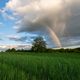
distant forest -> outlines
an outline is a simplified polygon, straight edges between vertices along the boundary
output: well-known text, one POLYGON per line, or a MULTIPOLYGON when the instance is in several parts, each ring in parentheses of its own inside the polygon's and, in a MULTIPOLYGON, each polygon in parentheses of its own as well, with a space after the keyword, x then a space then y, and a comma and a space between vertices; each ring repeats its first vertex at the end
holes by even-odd
POLYGON ((45 50, 46 51, 37 51, 27 50, 21 49, 17 50, 14 48, 10 49, 8 49, 4 52, 42 52, 51 53, 56 52, 69 53, 74 53, 72 52, 76 53, 74 52, 79 53, 80 53, 80 48, 70 49, 63 49, 65 48, 58 49, 54 49, 50 48, 45 50))

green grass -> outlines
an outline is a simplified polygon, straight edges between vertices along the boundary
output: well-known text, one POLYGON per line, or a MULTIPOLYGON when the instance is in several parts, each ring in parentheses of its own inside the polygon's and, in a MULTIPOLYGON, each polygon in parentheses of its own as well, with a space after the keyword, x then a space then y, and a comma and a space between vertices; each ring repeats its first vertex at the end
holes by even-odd
POLYGON ((80 80, 80 54, 78 54, 74 53, 76 54, 69 53, 71 54, 67 53, 66 54, 64 53, 65 54, 59 53, 55 53, 57 54, 51 53, 52 54, 48 53, 40 53, 42 54, 38 53, 39 54, 32 53, 28 54, 30 53, 25 54, 23 53, 18 54, 20 53, 14 53, 10 54, 6 53, 1 53, 0 56, 0 80, 80 80))

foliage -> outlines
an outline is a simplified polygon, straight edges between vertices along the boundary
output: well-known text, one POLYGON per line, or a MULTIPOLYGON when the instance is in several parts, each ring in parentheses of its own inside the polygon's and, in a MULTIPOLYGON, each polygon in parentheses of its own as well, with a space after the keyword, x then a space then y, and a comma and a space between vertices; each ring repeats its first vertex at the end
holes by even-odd
POLYGON ((46 50, 46 41, 44 41, 43 37, 39 37, 41 36, 37 37, 34 39, 32 46, 33 45, 31 50, 37 52, 42 52, 46 50))
MULTIPOLYGON (((63 49, 65 48, 60 49, 56 49, 48 48, 49 49, 46 48, 42 51, 41 50, 39 47, 40 50, 41 51, 37 50, 39 51, 35 51, 36 52, 44 52, 51 53, 55 52, 66 53, 80 53, 80 48, 68 49, 63 49)), ((17 50, 15 48, 9 49, 4 52, 34 52, 34 51, 33 50, 34 49, 28 50, 21 49, 19 50, 20 49, 17 50)), ((33 48, 33 47, 32 46, 32 48, 33 48)))
POLYGON ((16 52, 16 49, 14 48, 10 49, 7 49, 6 52, 16 52))

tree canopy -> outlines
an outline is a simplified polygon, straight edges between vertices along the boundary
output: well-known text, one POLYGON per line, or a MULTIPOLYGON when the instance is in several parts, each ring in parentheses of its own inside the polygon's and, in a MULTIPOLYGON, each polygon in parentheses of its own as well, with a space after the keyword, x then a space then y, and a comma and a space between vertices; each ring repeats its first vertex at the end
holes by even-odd
POLYGON ((32 45, 32 49, 30 50, 37 52, 42 52, 46 50, 46 44, 47 46, 46 42, 43 37, 39 36, 40 37, 36 37, 33 42, 32 45))

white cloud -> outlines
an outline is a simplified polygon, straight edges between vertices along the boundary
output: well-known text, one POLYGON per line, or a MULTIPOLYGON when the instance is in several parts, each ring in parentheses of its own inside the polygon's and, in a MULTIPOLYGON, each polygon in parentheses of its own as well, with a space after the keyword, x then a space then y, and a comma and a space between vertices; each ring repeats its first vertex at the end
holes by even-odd
POLYGON ((3 14, 4 19, 9 20, 16 20, 15 17, 11 16, 13 15, 8 15, 5 11, 3 14))
POLYGON ((6 8, 4 8, 0 10, 0 14, 2 15, 5 20, 16 20, 15 16, 11 14, 8 14, 6 8))

